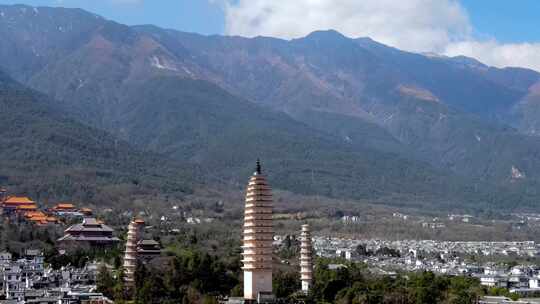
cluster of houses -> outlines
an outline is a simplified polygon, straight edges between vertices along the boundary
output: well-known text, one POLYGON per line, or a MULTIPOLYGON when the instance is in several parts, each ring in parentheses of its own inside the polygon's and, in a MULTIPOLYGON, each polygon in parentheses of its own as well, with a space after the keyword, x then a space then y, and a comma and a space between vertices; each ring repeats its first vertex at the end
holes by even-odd
POLYGON ((484 263, 466 262, 465 256, 470 255, 483 256, 497 255, 508 256, 535 257, 539 255, 539 245, 532 241, 516 242, 451 242, 427 240, 419 241, 410 240, 394 241, 370 239, 366 240, 314 237, 313 240, 316 251, 319 256, 344 258, 353 261, 360 261, 366 263, 373 272, 381 274, 391 275, 401 271, 430 271, 441 274, 470 276, 478 278, 481 284, 488 287, 496 287, 505 288, 522 296, 540 295, 540 266, 519 266, 509 267, 488 262, 484 263), (358 250, 359 244, 364 252, 381 252, 380 248, 388 248, 387 252, 397 252, 397 255, 373 255, 367 256, 358 250))
POLYGON ((499 267, 495 265, 491 265, 484 267, 482 272, 473 274, 473 276, 478 277, 482 285, 492 287, 507 288, 511 292, 517 293, 523 296, 536 295, 540 294, 540 270, 538 267, 526 266, 515 266, 509 269, 505 267, 499 267))
MULTIPOLYGON (((38 250, 26 250, 21 258, 14 259, 11 253, 6 252, 0 253, 0 303, 18 303, 93 304, 114 303, 96 291, 96 279, 98 264, 90 263, 81 269, 68 266, 58 270, 45 267, 43 253, 38 250)), ((3 216, 10 219, 25 220, 39 226, 66 223, 65 219, 74 220, 79 218, 80 222, 65 229, 65 234, 56 241, 57 249, 62 255, 73 249, 105 249, 118 246, 121 240, 116 235, 114 229, 92 215, 92 210, 85 208, 78 208, 72 203, 60 203, 51 208, 40 208, 36 202, 25 196, 15 196, 7 195, 6 189, 0 189, 0 205, 3 216)), ((159 243, 153 240, 144 239, 142 233, 133 245, 136 258, 145 263, 161 255, 161 248, 159 243)), ((144 228, 144 221, 138 220, 139 224, 144 228)))
POLYGON ((442 256, 443 258, 453 255, 497 256, 510 256, 535 257, 540 255, 540 245, 532 241, 500 242, 476 241, 478 242, 470 241, 466 242, 454 241, 420 240, 395 240, 397 241, 374 239, 353 239, 320 237, 314 237, 314 245, 320 255, 331 257, 336 255, 336 251, 340 251, 344 255, 354 256, 356 250, 359 245, 363 245, 366 249, 374 252, 382 248, 389 248, 400 252, 402 256, 406 256, 412 253, 415 255, 422 254, 442 256))
POLYGON ((96 278, 99 264, 91 263, 82 268, 66 267, 56 270, 49 267, 45 267, 43 253, 38 250, 26 250, 25 255, 15 260, 10 252, 0 252, 0 295, 6 300, 0 300, 0 303, 12 303, 73 304, 79 303, 84 304, 97 304, 114 303, 101 294, 96 291, 96 278))
MULTIPOLYGON (((0 300, 0 304, 16 303, 65 304, 97 304, 114 303, 96 291, 96 281, 99 263, 88 263, 84 268, 77 268, 69 266, 56 270, 45 266, 43 253, 38 250, 26 250, 22 258, 14 259, 11 253, 7 252, 0 253, 0 297, 6 300, 0 300)), ((66 236, 59 240, 59 245, 78 246, 111 246, 120 240, 112 234, 112 229, 92 218, 87 218, 80 224, 74 225, 66 230, 66 236)), ((161 249, 159 243, 153 240, 142 239, 136 243, 136 256, 142 263, 146 263, 161 255, 161 249)))

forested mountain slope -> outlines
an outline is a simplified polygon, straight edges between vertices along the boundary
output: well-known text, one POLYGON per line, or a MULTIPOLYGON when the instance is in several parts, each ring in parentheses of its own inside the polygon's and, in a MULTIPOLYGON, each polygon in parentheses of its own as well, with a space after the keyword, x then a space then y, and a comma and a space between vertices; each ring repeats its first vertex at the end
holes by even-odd
POLYGON ((125 26, 81 10, 20 6, 0 6, 0 68, 24 84, 51 97, 54 107, 76 119, 126 141, 128 149, 161 154, 194 169, 187 170, 196 180, 238 187, 252 168, 254 157, 266 158, 278 187, 298 192, 339 197, 381 199, 385 201, 460 206, 464 205, 535 206, 540 175, 540 140, 536 135, 539 74, 530 70, 514 68, 496 69, 469 58, 456 58, 408 53, 378 43, 368 38, 351 39, 333 31, 315 32, 303 38, 289 41, 262 37, 252 38, 196 35, 149 26, 125 26))

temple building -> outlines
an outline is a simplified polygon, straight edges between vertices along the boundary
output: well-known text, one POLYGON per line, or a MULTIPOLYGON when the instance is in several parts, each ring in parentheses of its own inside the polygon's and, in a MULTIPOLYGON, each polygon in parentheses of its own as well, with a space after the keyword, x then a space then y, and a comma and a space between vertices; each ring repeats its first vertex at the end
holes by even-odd
POLYGON ((76 212, 78 211, 74 204, 68 203, 59 203, 52 208, 53 211, 58 212, 76 212))
POLYGON ((58 241, 61 247, 85 246, 96 247, 109 247, 117 244, 120 240, 113 235, 114 230, 108 226, 98 221, 94 218, 84 218, 82 223, 74 225, 65 230, 65 235, 61 238, 58 241))
POLYGON ((132 291, 135 286, 135 272, 137 265, 137 244, 141 237, 141 228, 142 224, 138 221, 134 220, 129 223, 127 236, 125 253, 123 265, 125 272, 125 285, 127 290, 132 291))
POLYGON ((37 211, 37 205, 34 201, 27 197, 11 196, 5 199, 2 203, 3 215, 11 215, 15 213, 24 213, 28 212, 37 211))
POLYGON ((272 254, 273 232, 272 213, 273 211, 271 189, 262 173, 260 162, 257 160, 257 167, 255 172, 249 181, 247 189, 245 204, 245 212, 243 238, 243 256, 244 286, 244 298, 246 302, 263 302, 267 299, 272 298, 272 254))
POLYGON ((313 252, 310 228, 308 224, 304 224, 306 225, 302 225, 301 238, 300 263, 300 271, 302 292, 307 294, 310 290, 312 286, 313 280, 313 252))
POLYGON ((74 217, 83 216, 83 213, 82 213, 78 210, 74 204, 68 203, 60 203, 51 208, 50 211, 58 216, 63 217, 74 217))
POLYGON ((38 225, 41 226, 49 224, 53 224, 58 223, 58 219, 57 218, 53 216, 49 216, 41 211, 31 211, 33 212, 29 212, 25 213, 25 219, 28 221, 38 225))
POLYGON ((144 239, 146 240, 140 240, 137 244, 137 252, 138 260, 144 262, 148 262, 155 258, 160 256, 161 254, 161 247, 160 245, 157 241, 149 239, 144 239))

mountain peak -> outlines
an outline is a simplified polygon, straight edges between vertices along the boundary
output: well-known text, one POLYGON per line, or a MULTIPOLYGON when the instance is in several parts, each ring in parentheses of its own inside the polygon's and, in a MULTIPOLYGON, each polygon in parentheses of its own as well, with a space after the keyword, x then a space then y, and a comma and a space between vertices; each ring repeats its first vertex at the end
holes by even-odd
POLYGON ((329 29, 331 30, 320 30, 312 32, 305 37, 305 39, 313 39, 325 41, 346 40, 350 39, 336 30, 329 29))
POLYGON ((459 56, 455 56, 450 58, 452 61, 458 63, 466 65, 473 67, 487 67, 486 65, 476 59, 469 57, 461 55, 459 56))

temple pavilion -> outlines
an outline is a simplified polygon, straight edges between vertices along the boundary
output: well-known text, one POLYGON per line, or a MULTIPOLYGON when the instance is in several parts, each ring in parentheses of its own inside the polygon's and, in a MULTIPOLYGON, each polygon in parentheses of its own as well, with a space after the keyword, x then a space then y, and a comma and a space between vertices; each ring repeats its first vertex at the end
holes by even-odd
POLYGON ((25 196, 8 196, 2 203, 3 215, 10 215, 16 213, 21 213, 32 212, 37 211, 37 206, 36 202, 25 196))
POLYGON ((82 223, 71 226, 65 230, 65 235, 61 238, 58 241, 61 247, 83 246, 98 247, 109 247, 114 245, 120 241, 114 234, 114 230, 110 227, 99 221, 94 218, 84 218, 82 223))

